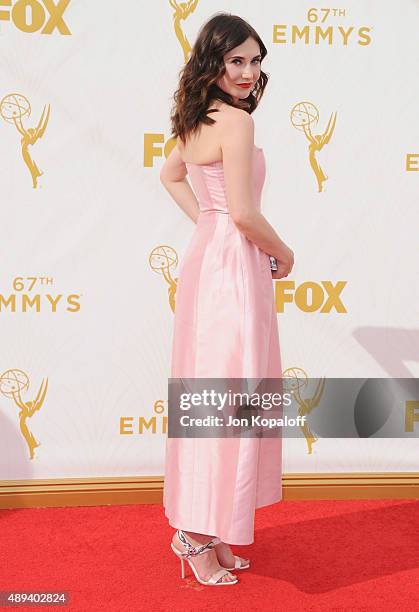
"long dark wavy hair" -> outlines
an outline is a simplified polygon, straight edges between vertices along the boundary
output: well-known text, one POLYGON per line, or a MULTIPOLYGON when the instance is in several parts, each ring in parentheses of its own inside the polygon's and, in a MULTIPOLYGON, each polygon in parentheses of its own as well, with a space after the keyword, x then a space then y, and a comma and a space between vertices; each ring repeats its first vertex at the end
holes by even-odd
POLYGON ((174 102, 170 115, 171 127, 171 135, 185 142, 189 134, 195 132, 201 123, 211 125, 216 122, 208 116, 208 112, 219 112, 215 109, 208 110, 209 104, 214 100, 219 100, 237 108, 245 110, 250 114, 256 109, 268 82, 268 74, 261 70, 259 78, 247 99, 234 102, 233 97, 218 87, 216 82, 225 72, 224 55, 242 43, 250 36, 260 45, 261 62, 267 54, 267 49, 253 27, 240 17, 223 12, 216 14, 201 27, 187 63, 183 66, 179 73, 179 86, 173 96, 174 102))

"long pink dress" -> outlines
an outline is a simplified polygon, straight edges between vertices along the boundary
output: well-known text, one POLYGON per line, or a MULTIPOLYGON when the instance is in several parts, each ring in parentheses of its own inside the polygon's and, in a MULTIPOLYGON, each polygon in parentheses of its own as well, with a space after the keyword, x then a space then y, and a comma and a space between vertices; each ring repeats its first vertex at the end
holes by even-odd
MULTIPOLYGON (((181 263, 176 294, 171 378, 280 378, 282 373, 277 321, 269 257, 241 233, 229 215, 225 188, 222 161, 202 165, 187 163, 188 173, 201 210, 193 236, 181 263)), ((254 542, 254 519, 255 509, 281 500, 281 462, 282 438, 167 438, 163 504, 170 525, 179 529, 220 537, 225 543, 245 545, 254 542)), ((266 170, 263 150, 255 147, 253 156, 254 176, 253 186, 254 204, 259 210, 266 170)))

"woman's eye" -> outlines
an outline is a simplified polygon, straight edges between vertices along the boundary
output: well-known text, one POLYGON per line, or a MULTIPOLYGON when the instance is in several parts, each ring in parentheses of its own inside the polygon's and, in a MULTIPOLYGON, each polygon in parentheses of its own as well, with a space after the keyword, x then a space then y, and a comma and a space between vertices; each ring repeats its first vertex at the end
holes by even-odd
MULTIPOLYGON (((253 62, 261 63, 259 62, 262 60, 258 59, 254 59, 253 62)), ((241 62, 242 61, 238 59, 234 59, 233 62, 233 63, 237 62, 241 62)))

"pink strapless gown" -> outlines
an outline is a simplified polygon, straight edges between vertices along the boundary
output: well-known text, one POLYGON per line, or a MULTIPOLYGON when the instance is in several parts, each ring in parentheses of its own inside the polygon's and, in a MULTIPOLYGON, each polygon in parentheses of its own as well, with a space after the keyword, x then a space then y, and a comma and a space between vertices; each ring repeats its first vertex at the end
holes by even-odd
MULTIPOLYGON (((277 321, 269 257, 239 231, 229 215, 225 189, 222 161, 203 165, 187 163, 188 173, 201 210, 195 231, 180 266, 176 297, 172 357, 172 378, 280 378, 282 373, 277 321)), ((278 438, 167 438, 163 504, 170 525, 179 529, 220 537, 225 543, 245 545, 254 542, 254 519, 255 509, 281 500, 281 463, 282 439, 278 438)), ((266 169, 263 150, 254 147, 253 178, 254 204, 259 210, 266 169)))

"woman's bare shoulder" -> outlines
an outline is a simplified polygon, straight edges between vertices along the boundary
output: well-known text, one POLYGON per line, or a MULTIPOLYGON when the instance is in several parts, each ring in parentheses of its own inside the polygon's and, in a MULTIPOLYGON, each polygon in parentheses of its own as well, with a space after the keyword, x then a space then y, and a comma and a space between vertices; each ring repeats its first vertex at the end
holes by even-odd
POLYGON ((244 110, 230 106, 221 112, 220 113, 220 119, 218 123, 218 133, 222 150, 226 144, 236 141, 243 141, 252 140, 254 137, 254 129, 255 131, 254 121, 250 114, 244 110))
POLYGON ((226 111, 220 127, 221 141, 224 144, 233 142, 235 140, 245 141, 254 139, 254 129, 255 131, 254 121, 251 115, 244 110, 230 106, 230 110, 226 111))
POLYGON ((185 144, 178 136, 177 141, 177 146, 182 158, 192 159, 198 159, 201 164, 205 158, 218 159, 222 158, 222 151, 225 145, 232 142, 240 143, 242 140, 249 141, 253 139, 254 135, 254 127, 253 118, 246 111, 224 103, 223 104, 209 105, 209 108, 217 108, 218 112, 208 113, 208 116, 215 119, 215 124, 211 126, 201 124, 197 134, 188 137, 185 144), (201 154, 204 149, 206 154, 201 154))
POLYGON ((230 123, 233 122, 249 123, 249 124, 253 123, 253 119, 251 115, 246 111, 242 109, 226 104, 220 108, 220 112, 216 114, 225 121, 230 123))

